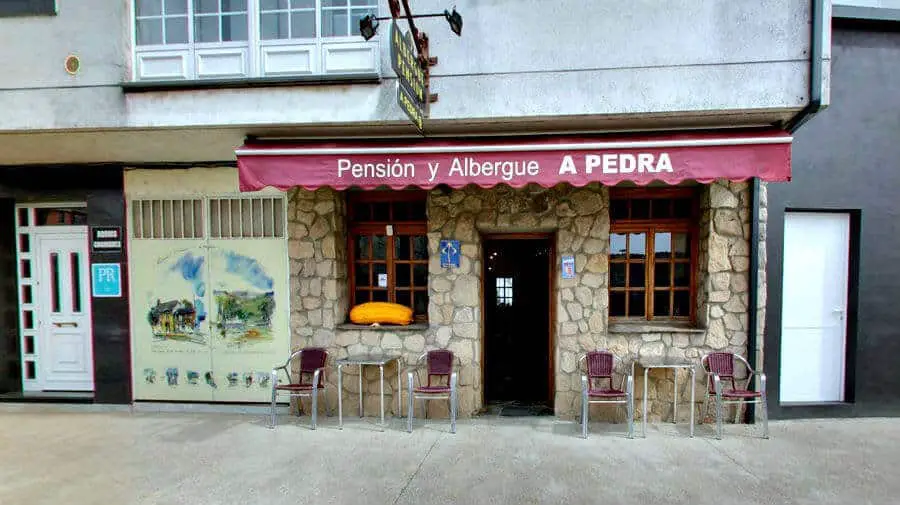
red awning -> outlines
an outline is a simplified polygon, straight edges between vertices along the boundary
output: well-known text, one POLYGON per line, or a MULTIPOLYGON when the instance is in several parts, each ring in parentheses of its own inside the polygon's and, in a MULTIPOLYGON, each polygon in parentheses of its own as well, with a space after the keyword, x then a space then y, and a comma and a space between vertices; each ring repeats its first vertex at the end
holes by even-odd
POLYGON ((236 150, 241 191, 253 191, 272 186, 284 190, 297 186, 310 189, 326 186, 341 190, 352 187, 367 189, 386 187, 397 189, 413 186, 427 189, 442 184, 456 188, 471 184, 488 187, 503 183, 517 188, 533 182, 547 188, 563 182, 579 187, 594 182, 610 186, 627 180, 642 185, 655 181, 676 184, 688 179, 706 183, 718 179, 737 181, 758 177, 767 181, 786 181, 790 179, 791 136, 781 131, 761 133, 714 133, 613 138, 583 137, 524 139, 502 138, 478 141, 425 139, 409 143, 349 142, 281 145, 246 145, 236 150))

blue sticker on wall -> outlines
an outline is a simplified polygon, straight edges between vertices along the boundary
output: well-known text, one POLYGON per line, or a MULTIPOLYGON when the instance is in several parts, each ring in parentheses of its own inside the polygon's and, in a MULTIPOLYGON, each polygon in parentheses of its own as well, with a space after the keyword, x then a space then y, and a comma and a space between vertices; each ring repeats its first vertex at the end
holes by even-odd
POLYGON ((91 265, 92 293, 92 297, 122 297, 121 272, 120 263, 96 263, 91 265))
POLYGON ((440 257, 441 267, 444 268, 454 267, 458 268, 460 264, 460 245, 458 240, 440 240, 440 257))
POLYGON ((574 256, 562 256, 562 278, 567 279, 571 279, 575 278, 576 274, 575 269, 575 261, 574 256))

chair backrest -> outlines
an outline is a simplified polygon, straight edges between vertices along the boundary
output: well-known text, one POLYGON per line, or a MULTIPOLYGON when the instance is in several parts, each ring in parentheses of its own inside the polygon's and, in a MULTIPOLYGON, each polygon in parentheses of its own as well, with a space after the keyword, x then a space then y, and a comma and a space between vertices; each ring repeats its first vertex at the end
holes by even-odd
POLYGON ((722 352, 714 352, 708 354, 701 359, 701 364, 708 374, 708 389, 710 393, 715 393, 714 384, 712 380, 711 374, 717 374, 722 381, 730 381, 732 389, 736 389, 735 380, 735 359, 740 357, 732 353, 722 352))
MULTIPOLYGON (((327 359, 327 351, 322 348, 312 347, 314 348, 305 348, 300 351, 299 379, 299 383, 304 383, 304 375, 307 375, 312 380, 313 373, 318 369, 325 366, 327 359)), ((324 374, 320 374, 319 380, 320 386, 324 384, 324 374)))
POLYGON ((586 372, 590 387, 593 387, 593 381, 596 379, 607 379, 610 388, 612 388, 615 357, 610 351, 603 350, 591 351, 585 355, 586 365, 586 372))
POLYGON ((449 384, 449 378, 452 373, 454 356, 452 351, 444 349, 427 351, 426 356, 427 378, 427 385, 432 387, 432 377, 436 377, 439 385, 443 377, 447 377, 447 384, 449 384))

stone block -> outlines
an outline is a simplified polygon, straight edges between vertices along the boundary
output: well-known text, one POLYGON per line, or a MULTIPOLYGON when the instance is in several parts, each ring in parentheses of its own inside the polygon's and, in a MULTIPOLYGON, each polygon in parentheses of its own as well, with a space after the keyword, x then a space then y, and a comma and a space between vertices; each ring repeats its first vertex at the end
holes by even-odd
POLYGON ((309 237, 315 240, 318 240, 326 236, 330 230, 328 223, 326 219, 320 216, 316 218, 312 224, 309 229, 309 237))
POLYGON ((403 346, 402 342, 399 336, 394 333, 388 332, 384 333, 381 339, 381 348, 387 350, 394 350, 401 349, 403 346))
POLYGON ((470 307, 462 307, 454 309, 453 322, 457 323, 474 322, 474 310, 470 307))
POLYGON ((566 304, 566 308, 571 320, 574 321, 578 321, 582 319, 583 315, 583 308, 580 303, 574 302, 570 302, 566 304))
POLYGON ((478 324, 473 322, 467 323, 454 323, 452 326, 453 334, 462 339, 471 340, 478 338, 478 324))
POLYGON ((606 251, 607 245, 605 241, 598 239, 591 238, 584 241, 583 246, 583 251, 588 254, 596 254, 601 253, 606 251))
POLYGON ((467 276, 460 276, 454 283, 451 294, 451 298, 456 306, 476 306, 480 304, 479 295, 479 282, 477 277, 465 275, 467 276))
POLYGON ((728 340, 725 333, 725 327, 723 321, 720 319, 715 319, 710 322, 706 335, 705 344, 714 350, 720 350, 725 348, 728 344, 728 340))
POLYGON ((565 336, 576 335, 578 331, 578 324, 571 322, 565 322, 561 324, 560 331, 560 335, 565 336))
POLYGON ((405 349, 415 352, 423 352, 425 345, 425 337, 420 334, 408 334, 403 340, 403 345, 405 349))
POLYGON ((314 257, 315 251, 313 243, 305 240, 291 240, 289 243, 289 249, 288 253, 290 258, 295 259, 305 259, 314 257))
POLYGON ((584 269, 589 272, 594 273, 606 273, 608 270, 608 262, 606 256, 601 254, 593 254, 595 255, 590 255, 584 269))
POLYGON ((723 319, 725 326, 728 330, 737 331, 745 331, 744 319, 747 317, 745 315, 741 315, 729 313, 726 313, 723 319))
POLYGON ((315 309, 307 311, 308 324, 317 327, 322 326, 322 309, 315 309))
POLYGON ((585 237, 589 236, 591 228, 593 224, 594 218, 593 216, 583 216, 575 219, 575 230, 580 236, 585 237))
POLYGON ((469 340, 458 340, 450 342, 447 348, 465 365, 473 363, 474 359, 473 346, 473 342, 469 340))
POLYGON ((738 197, 733 194, 729 189, 719 184, 713 184, 709 186, 710 206, 713 208, 737 208, 739 204, 738 197))
POLYGON ((345 347, 354 345, 359 343, 360 337, 360 333, 356 331, 346 331, 338 330, 334 332, 335 336, 335 344, 339 346, 345 347))
POLYGON ((598 288, 605 285, 605 276, 599 274, 593 273, 586 273, 582 275, 580 284, 592 288, 598 288))
POLYGON ((319 329, 314 332, 312 341, 312 345, 320 347, 328 347, 332 342, 334 338, 334 335, 332 331, 323 329, 319 329))
POLYGON ((569 197, 573 208, 577 214, 583 216, 597 214, 604 208, 604 199, 602 195, 596 192, 586 189, 576 191, 569 197))
POLYGON ((593 293, 591 289, 585 286, 579 286, 574 289, 574 296, 577 301, 585 307, 591 306, 593 299, 593 293))
POLYGON ((590 316, 588 320, 588 327, 591 332, 603 332, 605 328, 605 319, 602 313, 598 312, 593 312, 590 316))
POLYGON ((304 297, 302 300, 303 308, 309 310, 320 308, 322 305, 322 300, 318 297, 304 297))

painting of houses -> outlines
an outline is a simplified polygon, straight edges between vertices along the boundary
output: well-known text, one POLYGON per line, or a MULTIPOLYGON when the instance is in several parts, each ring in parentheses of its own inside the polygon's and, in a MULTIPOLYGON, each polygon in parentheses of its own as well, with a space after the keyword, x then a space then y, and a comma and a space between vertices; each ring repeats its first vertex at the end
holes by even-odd
POLYGON ((235 347, 261 342, 267 342, 272 340, 271 327, 275 305, 274 292, 253 293, 246 291, 214 291, 217 308, 217 318, 216 327, 218 335, 230 346, 235 347))
POLYGON ((147 317, 155 338, 159 340, 177 340, 203 344, 207 341, 198 331, 197 313, 193 303, 187 299, 162 301, 157 299, 156 304, 150 308, 147 317))

